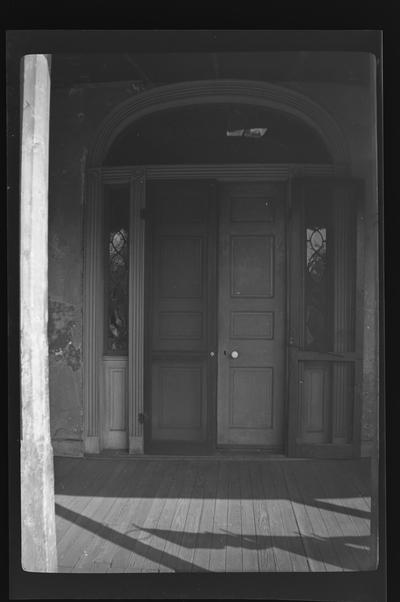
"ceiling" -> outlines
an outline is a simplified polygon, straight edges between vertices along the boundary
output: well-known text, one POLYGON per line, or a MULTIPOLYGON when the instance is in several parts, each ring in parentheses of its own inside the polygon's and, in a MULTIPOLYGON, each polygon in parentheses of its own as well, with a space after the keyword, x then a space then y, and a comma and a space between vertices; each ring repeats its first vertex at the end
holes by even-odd
POLYGON ((296 81, 322 83, 338 83, 362 85, 368 85, 370 68, 368 53, 362 52, 272 51, 268 52, 143 52, 100 53, 96 52, 72 53, 56 53, 52 55, 52 85, 56 87, 126 81, 141 82, 145 87, 182 81, 189 81, 209 79, 247 79, 272 82, 296 81))

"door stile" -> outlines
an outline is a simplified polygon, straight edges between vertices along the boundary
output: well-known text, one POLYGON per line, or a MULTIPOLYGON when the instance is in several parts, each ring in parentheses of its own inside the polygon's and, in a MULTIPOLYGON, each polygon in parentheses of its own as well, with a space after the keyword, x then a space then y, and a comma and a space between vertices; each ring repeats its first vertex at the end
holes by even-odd
POLYGON ((145 250, 145 223, 142 218, 146 203, 145 188, 145 170, 138 170, 130 180, 130 224, 129 257, 129 343, 128 380, 128 417, 129 439, 129 454, 143 453, 143 401, 144 379, 144 272, 145 250))
POLYGON ((210 182, 210 188, 209 209, 210 213, 208 235, 210 242, 207 246, 208 252, 208 329, 207 337, 208 343, 208 379, 207 406, 208 438, 207 443, 210 453, 214 452, 216 448, 217 438, 217 385, 218 363, 218 293, 218 277, 217 254, 219 214, 219 209, 217 187, 217 182, 210 182))
POLYGON ((149 453, 151 445, 152 433, 152 418, 151 395, 151 371, 152 351, 151 338, 152 334, 153 296, 151 293, 153 274, 153 239, 152 216, 152 210, 147 198, 146 204, 144 224, 145 232, 145 254, 144 263, 145 267, 144 274, 144 301, 145 305, 144 318, 144 343, 143 347, 144 353, 143 411, 142 417, 143 423, 143 433, 144 453, 149 453))
POLYGON ((217 445, 227 445, 225 426, 228 422, 228 407, 220 397, 220 392, 222 388, 221 379, 221 369, 226 359, 224 352, 226 345, 226 333, 229 327, 229 314, 220 299, 220 294, 221 290, 229 290, 230 273, 227 267, 230 262, 230 251, 229 240, 227 236, 223 236, 221 241, 221 225, 227 224, 229 216, 228 207, 228 203, 223 200, 224 189, 218 194, 219 208, 218 265, 218 310, 217 314, 218 318, 218 374, 217 397, 217 445))
POLYGON ((363 346, 363 328, 364 306, 364 267, 365 263, 364 258, 365 247, 364 232, 364 213, 363 190, 360 182, 356 191, 357 197, 356 232, 356 310, 355 333, 355 350, 358 356, 355 363, 355 394, 354 417, 354 430, 353 434, 354 440, 354 446, 353 455, 360 458, 361 452, 361 425, 363 364, 362 360, 363 346))
POLYGON ((100 398, 101 349, 103 341, 103 280, 102 261, 103 196, 101 170, 93 169, 88 172, 87 193, 87 203, 85 215, 85 240, 84 269, 85 273, 84 284, 83 352, 84 377, 83 382, 85 437, 84 443, 85 453, 100 453, 100 398))
POLYGON ((288 388, 289 396, 287 405, 288 411, 288 419, 287 452, 289 457, 296 456, 296 436, 298 427, 300 410, 300 398, 299 391, 300 381, 298 353, 303 341, 302 330, 302 319, 304 304, 304 292, 302 267, 304 258, 302 253, 301 234, 303 230, 303 197, 294 199, 292 181, 290 180, 287 250, 288 264, 288 276, 287 280, 289 304, 287 321, 288 325, 288 388))

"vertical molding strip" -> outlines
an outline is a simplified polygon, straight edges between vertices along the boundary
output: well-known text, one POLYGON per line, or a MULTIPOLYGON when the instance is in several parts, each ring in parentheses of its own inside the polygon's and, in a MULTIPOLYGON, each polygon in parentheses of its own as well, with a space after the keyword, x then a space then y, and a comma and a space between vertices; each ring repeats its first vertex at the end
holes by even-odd
MULTIPOLYGON (((365 212, 363 194, 363 190, 359 184, 357 191, 357 206, 356 265, 356 301, 355 310, 356 314, 355 327, 355 350, 361 359, 363 356, 363 343, 364 335, 363 331, 364 309, 364 273, 365 259, 364 252, 365 246, 364 235, 365 219, 364 214, 365 212)), ((362 399, 363 365, 363 360, 359 359, 356 363, 355 368, 355 397, 353 426, 354 452, 354 456, 361 456, 361 433, 362 399)))
POLYGON ((141 215, 141 210, 145 209, 145 169, 135 171, 131 180, 130 199, 130 231, 129 262, 129 314, 130 318, 129 333, 128 395, 129 399, 129 454, 142 454, 144 449, 143 440, 143 424, 139 419, 139 415, 143 413, 144 358, 144 264, 145 242, 145 222, 141 215))
MULTIPOLYGON (((334 247, 335 258, 334 265, 334 352, 344 353, 354 351, 355 297, 353 287, 355 280, 355 224, 352 219, 353 214, 350 191, 347 187, 340 186, 335 190, 333 203, 335 236, 334 247)), ((333 365, 332 443, 352 443, 353 402, 354 365, 346 362, 338 362, 333 365)))
POLYGON ((100 289, 101 279, 101 263, 99 259, 102 255, 101 241, 102 223, 102 206, 101 169, 91 169, 88 173, 86 217, 85 223, 84 286, 83 345, 84 373, 85 453, 98 453, 100 449, 99 426, 99 383, 100 361, 100 347, 102 339, 102 305, 103 293, 100 289))
POLYGON ((302 388, 303 372, 303 363, 298 361, 298 349, 303 345, 302 320, 303 303, 302 299, 303 291, 303 276, 304 262, 302 242, 304 226, 303 206, 304 190, 303 181, 297 180, 292 173, 289 182, 289 200, 290 208, 289 235, 287 239, 288 271, 288 280, 287 284, 289 300, 288 359, 288 439, 287 450, 289 458, 297 455, 297 438, 302 427, 303 392, 302 388))

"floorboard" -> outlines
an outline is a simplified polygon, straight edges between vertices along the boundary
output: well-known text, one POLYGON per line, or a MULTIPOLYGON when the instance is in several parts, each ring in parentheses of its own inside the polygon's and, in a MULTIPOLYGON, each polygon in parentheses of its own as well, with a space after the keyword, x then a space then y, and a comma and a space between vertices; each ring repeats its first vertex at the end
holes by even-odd
POLYGON ((369 464, 366 460, 314 460, 252 459, 244 456, 220 458, 134 458, 126 456, 97 459, 91 458, 54 458, 56 519, 59 572, 91 573, 238 572, 265 572, 354 571, 374 568, 374 560, 371 555, 370 515, 371 511, 369 464))
POLYGON ((259 466, 260 483, 263 490, 263 496, 267 505, 267 511, 269 518, 269 535, 264 536, 267 545, 273 545, 277 571, 288 572, 292 572, 292 564, 289 550, 284 538, 286 534, 285 528, 282 521, 281 510, 284 497, 280 497, 273 471, 273 464, 269 463, 265 463, 259 466))
POLYGON ((321 513, 321 509, 314 504, 314 497, 311 492, 314 490, 314 482, 310 475, 310 464, 300 461, 296 467, 295 475, 292 466, 292 480, 297 484, 298 494, 304 505, 305 512, 308 515, 310 527, 304 541, 309 539, 315 543, 314 549, 318 550, 316 554, 318 559, 322 560, 327 571, 339 571, 343 570, 333 545, 321 513))
POLYGON ((215 511, 218 481, 219 467, 219 463, 212 462, 208 467, 204 475, 205 479, 201 514, 196 539, 191 571, 208 571, 210 566, 210 560, 213 532, 213 527, 215 511))
MULTIPOLYGON (((174 462, 166 466, 159 481, 159 486, 157 490, 156 497, 149 501, 148 512, 139 528, 138 524, 138 533, 143 535, 142 543, 147 547, 142 548, 142 554, 136 554, 135 561, 133 566, 135 572, 146 571, 158 571, 159 565, 159 550, 157 545, 157 541, 164 541, 159 535, 159 522, 165 506, 170 489, 176 475, 178 463, 174 462)), ((133 568, 130 565, 129 569, 133 568)))
MULTIPOLYGON (((150 543, 152 550, 151 569, 165 572, 173 570, 168 566, 164 566, 160 564, 163 555, 167 540, 163 535, 170 530, 176 507, 176 503, 179 493, 179 488, 185 465, 183 462, 173 460, 173 469, 170 475, 170 484, 165 493, 165 498, 162 510, 156 524, 154 533, 150 543)), ((165 465, 163 464, 165 471, 165 465)))
MULTIPOLYGON (((57 503, 56 512, 58 507, 66 508, 78 514, 82 513, 93 497, 101 487, 104 477, 104 471, 100 463, 95 464, 76 462, 75 469, 70 475, 66 476, 59 480, 57 475, 55 487, 55 494, 57 503)), ((62 543, 64 537, 68 530, 73 528, 74 522, 59 515, 56 524, 57 540, 61 548, 65 546, 62 543)))
POLYGON ((278 499, 280 500, 279 505, 279 509, 281 517, 282 533, 282 540, 285 541, 288 550, 293 571, 308 571, 309 567, 306 553, 302 539, 299 535, 299 529, 295 514, 283 471, 284 464, 282 462, 270 464, 271 474, 274 484, 274 488, 278 499))
POLYGON ((312 519, 307 511, 307 500, 303 499, 295 477, 298 467, 297 462, 295 467, 289 463, 285 468, 286 479, 289 495, 292 501, 292 505, 296 518, 300 533, 307 556, 308 561, 311 571, 321 571, 323 572, 328 570, 323 559, 323 550, 318 539, 314 537, 312 519))
MULTIPOLYGON (((175 510, 170 528, 164 535, 166 540, 166 544, 160 559, 160 565, 164 565, 174 571, 179 571, 190 572, 190 564, 180 558, 180 548, 184 533, 191 499, 198 471, 198 463, 191 463, 185 467, 181 479, 181 487, 178 498, 175 502, 175 510)), ((177 480, 179 483, 179 476, 177 480)))
POLYGON ((237 463, 228 463, 228 503, 227 526, 226 564, 226 572, 242 572, 243 568, 242 543, 242 525, 240 471, 238 470, 239 466, 237 463))
POLYGON ((194 557, 196 545, 208 545, 207 536, 203 539, 203 534, 200 530, 202 541, 198 540, 199 529, 200 521, 202 516, 204 500, 204 495, 208 473, 212 465, 209 463, 199 463, 197 475, 192 494, 179 553, 179 558, 181 562, 181 569, 190 572, 193 570, 194 557))
MULTIPOLYGON (((357 561, 361 570, 370 570, 374 568, 374 563, 370 554, 371 546, 371 522, 370 517, 371 509, 370 498, 368 495, 368 484, 366 480, 363 482, 357 479, 357 471, 351 470, 344 464, 340 465, 332 464, 330 471, 331 478, 327 484, 325 474, 325 480, 327 491, 329 495, 329 503, 338 511, 345 516, 346 524, 342 524, 342 528, 346 534, 344 546, 351 549, 353 553, 357 557, 357 561), (337 487, 339 482, 341 488, 337 487)), ((320 469, 321 479, 324 474, 320 469)))
POLYGON ((315 498, 315 503, 319 504, 326 508, 325 513, 325 521, 332 538, 333 538, 333 543, 337 548, 341 563, 345 571, 356 571, 361 569, 362 565, 355 550, 347 546, 346 537, 354 535, 354 531, 353 527, 349 528, 350 523, 348 514, 341 511, 341 507, 329 504, 330 492, 337 491, 337 489, 329 471, 323 470, 321 466, 315 465, 311 467, 316 484, 318 497, 315 498))
POLYGON ((61 457, 55 456, 53 465, 54 467, 54 471, 57 475, 59 483, 63 479, 77 467, 78 463, 84 464, 86 460, 79 458, 79 460, 76 458, 61 457))
POLYGON ((241 509, 242 533, 242 564, 244 572, 258 572, 259 570, 257 546, 256 527, 253 500, 253 492, 251 480, 249 473, 250 463, 248 462, 240 461, 239 466, 239 472, 241 492, 241 497, 240 501, 241 509))
POLYGON ((84 509, 84 513, 77 513, 73 510, 66 508, 62 510, 59 507, 59 513, 63 512, 65 517, 70 517, 71 522, 76 515, 76 520, 73 525, 72 529, 68 530, 63 539, 62 552, 59 556, 59 565, 75 567, 80 560, 82 556, 87 556, 86 548, 88 548, 94 536, 98 535, 102 527, 102 523, 108 511, 113 499, 104 496, 108 489, 115 487, 115 495, 118 495, 121 482, 119 478, 125 467, 123 463, 118 463, 114 469, 113 475, 109 480, 103 481, 95 497, 91 497, 90 501, 84 509))
POLYGON ((88 558, 78 563, 89 568, 91 560, 94 566, 110 567, 114 554, 119 547, 118 538, 120 533, 121 541, 128 528, 129 518, 129 513, 132 497, 133 497, 142 477, 145 477, 146 472, 142 467, 142 471, 136 464, 131 467, 127 461, 125 469, 121 476, 124 480, 118 497, 114 497, 111 507, 103 522, 104 528, 94 540, 91 551, 88 550, 88 558))
POLYGON ((148 511, 151 500, 149 496, 153 489, 153 482, 158 482, 163 471, 161 466, 157 463, 149 461, 145 469, 142 479, 138 482, 134 496, 132 497, 128 508, 124 532, 122 536, 123 545, 119 545, 116 549, 111 561, 111 566, 116 569, 118 567, 121 573, 126 570, 133 571, 135 562, 140 555, 148 552, 146 545, 142 541, 140 533, 141 524, 148 511))
POLYGON ((258 557, 259 571, 277 571, 277 565, 275 551, 273 543, 275 538, 271 535, 271 529, 270 518, 268 510, 268 501, 265 497, 265 495, 258 463, 251 463, 248 468, 253 495, 253 507, 255 519, 256 542, 258 557))
POLYGON ((228 484, 228 462, 220 462, 217 486, 217 490, 215 507, 211 541, 211 548, 209 562, 209 570, 217 572, 225 572, 226 568, 226 540, 227 530, 228 508, 227 490, 228 484))

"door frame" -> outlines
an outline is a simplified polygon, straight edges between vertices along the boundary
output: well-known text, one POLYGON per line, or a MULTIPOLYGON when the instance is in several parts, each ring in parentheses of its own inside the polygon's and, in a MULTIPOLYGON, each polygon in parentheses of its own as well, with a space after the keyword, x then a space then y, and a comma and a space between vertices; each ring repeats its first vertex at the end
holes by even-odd
MULTIPOLYGON (((300 164, 156 165, 92 168, 88 169, 85 223, 84 285, 84 330, 83 337, 85 362, 84 387, 84 405, 85 427, 84 440, 86 453, 99 453, 102 447, 101 429, 101 411, 103 395, 103 342, 104 284, 102 259, 103 231, 103 188, 105 184, 125 184, 129 186, 130 217, 129 233, 129 349, 127 360, 127 400, 129 453, 144 453, 144 346, 145 334, 144 330, 145 234, 146 180, 161 180, 205 179, 220 182, 235 182, 278 181, 287 183, 287 199, 290 204, 290 191, 292 179, 297 177, 318 178, 334 178, 347 176, 350 168, 344 164, 327 164, 300 164)), ((288 397, 289 391, 288 364, 286 360, 285 405, 285 453, 288 448, 288 397)), ((288 263, 291 242, 286 222, 286 296, 289 296, 288 263)), ((286 310, 286 340, 288 315, 286 310)), ((285 356, 287 361, 288 345, 287 341, 285 356)))

